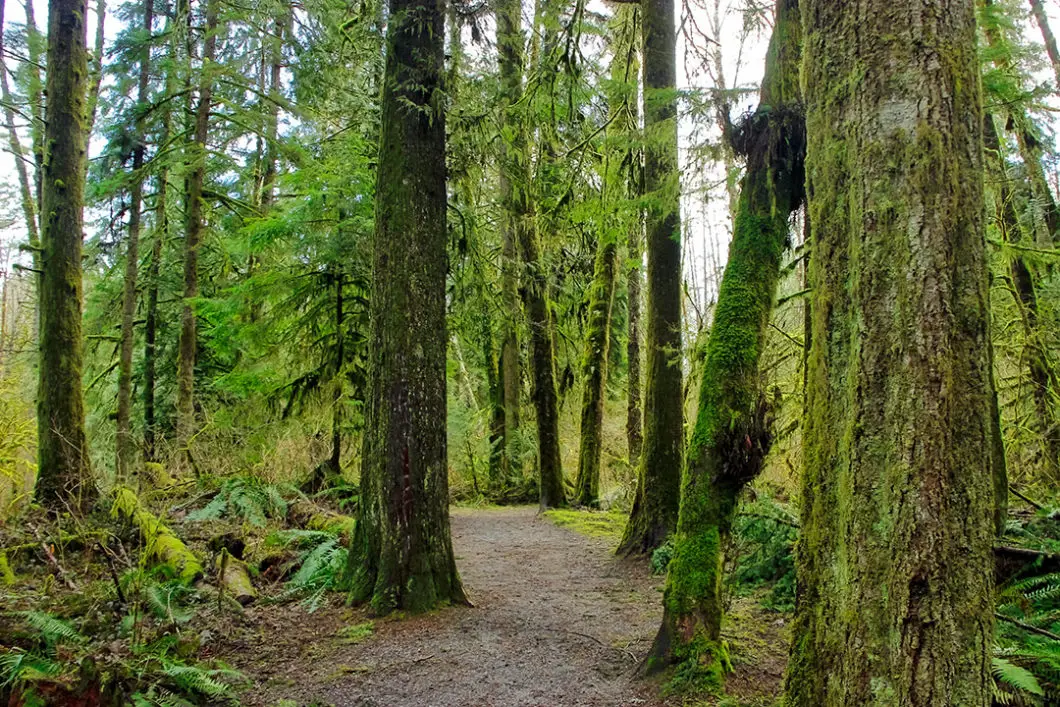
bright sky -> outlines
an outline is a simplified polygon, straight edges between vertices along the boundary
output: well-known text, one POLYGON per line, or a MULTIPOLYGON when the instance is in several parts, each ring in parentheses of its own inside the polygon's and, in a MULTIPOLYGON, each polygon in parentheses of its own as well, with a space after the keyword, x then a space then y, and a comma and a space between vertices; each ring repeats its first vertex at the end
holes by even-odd
MULTIPOLYGON (((683 90, 710 91, 719 87, 716 66, 720 60, 725 89, 741 88, 750 89, 731 105, 734 117, 754 107, 756 100, 754 89, 764 68, 764 55, 770 32, 771 11, 765 13, 764 22, 749 31, 745 26, 745 8, 751 4, 766 4, 759 0, 683 0, 678 17, 678 79, 683 90)), ((687 114, 680 121, 685 257, 686 280, 700 305, 710 302, 726 259, 731 227, 721 165, 694 164, 688 148, 706 139, 717 140, 717 131, 711 118, 704 117, 695 122, 687 114)), ((13 245, 25 239, 12 154, 6 152, 6 141, 0 154, 0 185, 7 184, 16 188, 0 190, 0 277, 8 270, 11 259, 19 256, 13 245), (4 227, 8 215, 14 217, 10 226, 4 227)), ((20 2, 7 2, 5 23, 9 26, 24 24, 24 8, 20 2)), ((39 27, 46 24, 47 0, 33 0, 39 27)), ((119 20, 109 14, 106 28, 107 42, 112 42, 120 28, 119 20)), ((1060 0, 1046 0, 1054 25, 1060 28, 1060 0)), ((1024 28, 1025 36, 1034 42, 1040 40, 1037 26, 1029 21, 1024 28)), ((90 0, 89 35, 93 34, 95 0, 90 0)), ((593 0, 593 11, 607 12, 600 0, 593 0)), ((1042 81, 1050 81, 1052 74, 1047 70, 1042 72, 1042 81)), ((92 153, 98 151, 99 145, 93 145, 92 153)), ((29 136, 23 135, 25 146, 29 136)))

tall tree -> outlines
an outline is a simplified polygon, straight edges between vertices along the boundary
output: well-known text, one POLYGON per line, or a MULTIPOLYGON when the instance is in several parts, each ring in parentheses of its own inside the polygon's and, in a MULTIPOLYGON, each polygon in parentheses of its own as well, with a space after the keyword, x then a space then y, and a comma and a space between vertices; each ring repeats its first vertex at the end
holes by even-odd
POLYGON ((193 300, 199 295, 199 251, 204 227, 203 194, 207 157, 207 143, 212 95, 212 78, 211 65, 215 56, 217 40, 217 0, 206 0, 201 74, 199 80, 197 105, 195 110, 192 139, 187 146, 186 213, 184 255, 184 286, 179 347, 177 405, 177 443, 185 452, 195 426, 194 391, 197 345, 197 323, 193 300))
POLYGON ((995 457, 983 204, 982 114, 973 0, 868 0, 857 3, 803 0, 808 196, 811 235, 812 339, 808 375, 796 625, 787 685, 789 703, 800 707, 844 705, 985 706, 991 703, 990 657, 993 617, 994 478, 1003 472, 995 457))
POLYGON ((444 76, 444 0, 390 0, 387 56, 382 101, 382 120, 379 150, 370 319, 370 358, 358 521, 351 546, 348 576, 353 601, 369 601, 374 612, 384 614, 394 610, 424 611, 445 603, 466 601, 456 568, 450 536, 446 426, 446 281, 447 259, 444 76))
POLYGON ((798 80, 801 33, 798 0, 779 0, 757 110, 735 130, 729 130, 735 153, 746 157, 746 171, 741 184, 733 236, 706 349, 696 423, 687 454, 678 524, 664 597, 664 617, 651 654, 654 669, 677 663, 679 676, 694 682, 717 683, 728 661, 721 635, 724 601, 722 593, 723 560, 740 491, 757 476, 770 445, 769 408, 759 374, 759 361, 765 346, 784 251, 789 241, 789 219, 801 203, 803 188, 804 129, 798 80))
POLYGON ((618 552, 625 554, 646 553, 661 545, 676 526, 684 444, 681 345, 681 278, 680 191, 676 104, 676 35, 673 0, 643 0, 641 7, 645 133, 644 191, 648 204, 646 211, 647 288, 646 377, 644 396, 643 448, 638 471, 637 493, 618 552))
POLYGON ((495 411, 502 438, 498 467, 492 469, 491 483, 496 491, 511 483, 516 470, 512 469, 513 444, 520 424, 522 372, 518 334, 519 314, 519 244, 528 237, 525 231, 531 228, 526 130, 523 109, 519 104, 522 98, 524 38, 521 27, 522 3, 518 0, 495 0, 500 91, 500 161, 499 186, 501 206, 503 211, 501 227, 501 292, 503 307, 501 318, 500 352, 497 367, 500 399, 495 411))
POLYGON ((117 471, 119 479, 128 479, 133 468, 136 448, 132 435, 131 422, 132 398, 132 367, 134 343, 134 325, 137 289, 144 178, 145 139, 144 116, 148 108, 149 95, 151 38, 153 19, 153 0, 144 0, 143 19, 144 36, 140 53, 136 103, 133 109, 134 140, 125 269, 123 285, 118 390, 117 427, 117 471))
POLYGON ((89 469, 82 388, 82 274, 83 202, 87 137, 84 129, 87 62, 85 28, 86 0, 50 0, 49 10, 46 87, 47 102, 44 139, 47 149, 43 165, 39 297, 40 319, 40 358, 37 408, 38 428, 38 473, 36 493, 39 503, 53 510, 87 507, 96 496, 89 469))
POLYGON ((39 247, 39 233, 36 202, 33 193, 29 171, 26 165, 25 153, 18 134, 13 97, 10 90, 6 65, 3 61, 3 34, 5 4, 4 0, 0 0, 0 98, 3 102, 9 149, 13 156, 19 185, 22 210, 26 224, 29 245, 33 248, 39 247))
POLYGON ((1055 36, 1052 31, 1048 20, 1048 16, 1044 6, 1042 0, 1029 0, 1032 13, 1040 30, 1046 50, 1053 68, 1056 81, 1055 90, 1060 92, 1060 53, 1055 36))

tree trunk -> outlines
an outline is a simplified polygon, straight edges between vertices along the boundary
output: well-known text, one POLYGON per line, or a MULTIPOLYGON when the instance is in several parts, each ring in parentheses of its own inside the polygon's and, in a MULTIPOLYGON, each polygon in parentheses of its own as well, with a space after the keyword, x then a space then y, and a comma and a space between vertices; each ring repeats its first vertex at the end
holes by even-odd
POLYGON ((802 200, 805 133, 798 82, 801 34, 798 0, 780 0, 771 39, 757 112, 742 124, 732 138, 734 151, 748 159, 742 182, 733 237, 706 348, 696 423, 688 451, 678 523, 664 597, 664 616, 650 656, 650 670, 677 664, 676 677, 694 687, 717 687, 729 662, 721 637, 723 612, 722 579, 723 561, 739 494, 758 474, 770 446, 770 415, 759 373, 759 361, 766 342, 783 254, 789 242, 789 219, 802 200))
POLYGON ((1049 24, 1046 11, 1041 0, 1030 0, 1031 11, 1041 32, 1046 50, 1051 62, 1056 80, 1056 90, 1060 92, 1060 50, 1058 50, 1057 42, 1049 24))
MULTIPOLYGON (((31 140, 36 168, 35 173, 35 188, 38 204, 38 218, 41 214, 42 188, 44 154, 44 113, 43 86, 40 72, 44 62, 39 49, 44 41, 35 24, 34 4, 32 0, 24 0, 23 4, 26 18, 28 57, 28 98, 33 118, 31 126, 31 140)), ((43 226, 39 224, 41 231, 43 226)))
POLYGON ((499 190, 502 210, 501 239, 501 298, 503 309, 501 320, 501 345, 499 365, 503 443, 500 461, 501 467, 502 488, 516 481, 523 471, 513 459, 515 441, 520 423, 522 375, 518 334, 519 312, 519 248, 530 226, 529 186, 524 119, 515 106, 522 98, 523 56, 524 39, 521 28, 521 2, 517 0, 497 0, 496 7, 498 58, 501 87, 500 102, 501 125, 499 190))
POLYGON ((195 113, 193 140, 188 144, 187 213, 184 258, 184 291, 179 345, 177 407, 177 439, 180 450, 185 451, 195 428, 194 385, 197 346, 197 328, 193 302, 198 295, 198 256, 204 223, 203 208, 203 190, 207 155, 206 146, 212 90, 211 68, 216 48, 217 0, 206 0, 206 24, 198 101, 195 113))
POLYGON ((643 451, 638 470, 638 489, 619 550, 623 554, 649 553, 663 543, 676 526, 684 441, 682 398, 682 366, 680 194, 676 105, 676 38, 673 0, 645 0, 641 3, 645 133, 644 193, 652 199, 646 213, 647 249, 647 377, 645 385, 643 451))
POLYGON ((796 622, 787 685, 788 704, 798 707, 865 705, 985 707, 991 703, 990 657, 993 635, 993 557, 996 457, 992 404, 987 269, 983 223, 983 126, 973 0, 867 0, 857 3, 803 0, 809 213, 813 251, 811 270, 813 330, 806 419, 796 622))
POLYGON ((640 332, 642 267, 641 234, 641 225, 638 221, 629 231, 628 244, 627 279, 628 320, 627 337, 627 413, 626 426, 628 461, 631 467, 638 468, 640 462, 642 441, 641 388, 641 336, 640 332))
POLYGON ((82 273, 83 203, 86 138, 84 127, 87 54, 85 47, 85 0, 50 0, 49 11, 47 93, 48 99, 44 141, 48 147, 43 176, 40 293, 40 355, 38 401, 38 456, 37 501, 54 512, 87 508, 97 495, 90 476, 82 392, 82 273))
POLYGON ((332 405, 332 446, 330 463, 332 474, 341 475, 342 407, 344 382, 343 381, 345 361, 344 310, 343 271, 341 267, 336 268, 335 279, 336 298, 335 303, 336 348, 335 355, 335 378, 332 405))
POLYGON ((457 572, 450 538, 446 433, 446 304, 445 285, 447 265, 445 114, 440 100, 444 87, 444 0, 391 0, 379 151, 370 323, 370 363, 361 477, 361 497, 347 575, 352 601, 369 602, 374 613, 383 615, 394 610, 425 611, 444 603, 466 601, 457 572))
POLYGON ((540 261, 535 229, 527 228, 521 232, 521 254, 526 267, 523 294, 530 331, 531 355, 531 371, 533 379, 532 397, 537 425, 540 505, 543 509, 567 506, 560 452, 558 399, 555 382, 554 354, 550 313, 546 295, 547 283, 540 261))
POLYGON ((133 171, 129 210, 128 239, 123 287, 118 390, 117 427, 117 476, 120 483, 128 483, 134 464, 135 453, 131 425, 132 391, 132 364, 134 344, 134 331, 141 222, 141 213, 144 179, 145 136, 142 116, 148 105, 149 98, 148 93, 150 74, 150 39, 153 21, 153 0, 144 0, 144 44, 141 51, 137 103, 134 109, 135 121, 135 143, 132 167, 133 171))
MULTIPOLYGON (((1033 276, 1026 261, 1018 255, 1012 255, 1010 262, 1013 295, 1023 324, 1028 370, 1032 385, 1035 410, 1038 419, 1045 472, 1054 484, 1060 477, 1060 422, 1057 418, 1052 401, 1052 394, 1058 387, 1039 324, 1038 305, 1033 276)), ((993 171, 997 180, 996 209, 998 226, 1005 243, 1018 243, 1021 239, 1021 227, 1008 184, 1009 177, 1000 139, 992 116, 986 115, 984 122, 984 141, 987 159, 993 163, 993 171)))
POLYGON ((602 450, 602 429, 612 303, 614 299, 617 244, 613 235, 606 232, 601 235, 594 271, 594 279, 589 295, 588 328, 582 370, 584 384, 581 419, 579 458, 579 470, 575 486, 575 502, 579 505, 593 507, 599 506, 600 467, 602 450))

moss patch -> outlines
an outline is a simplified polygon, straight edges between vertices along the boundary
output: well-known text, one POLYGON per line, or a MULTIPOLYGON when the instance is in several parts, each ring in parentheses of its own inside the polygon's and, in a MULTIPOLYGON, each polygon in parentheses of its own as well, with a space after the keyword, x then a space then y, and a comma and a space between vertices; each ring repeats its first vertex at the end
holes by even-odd
POLYGON ((626 521, 626 514, 619 510, 600 511, 584 509, 579 510, 565 509, 550 509, 543 514, 557 525, 593 538, 605 538, 617 546, 622 536, 626 521))

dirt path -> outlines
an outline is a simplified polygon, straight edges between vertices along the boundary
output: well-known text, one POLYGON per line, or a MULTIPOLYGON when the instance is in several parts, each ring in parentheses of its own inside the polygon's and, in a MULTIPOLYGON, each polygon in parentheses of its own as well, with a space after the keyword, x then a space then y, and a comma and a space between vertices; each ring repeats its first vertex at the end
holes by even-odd
POLYGON ((655 687, 629 680, 637 660, 647 649, 660 620, 660 578, 650 576, 643 564, 615 559, 605 541, 585 537, 538 516, 535 507, 492 510, 454 509, 452 516, 453 541, 461 575, 475 608, 449 608, 427 616, 376 622, 371 635, 357 644, 348 628, 365 620, 360 613, 333 607, 310 615, 296 607, 259 607, 247 618, 259 633, 229 645, 223 653, 258 683, 246 694, 246 704, 273 705, 284 699, 296 704, 358 705, 362 707, 521 706, 554 707, 640 705, 658 705, 655 687))

